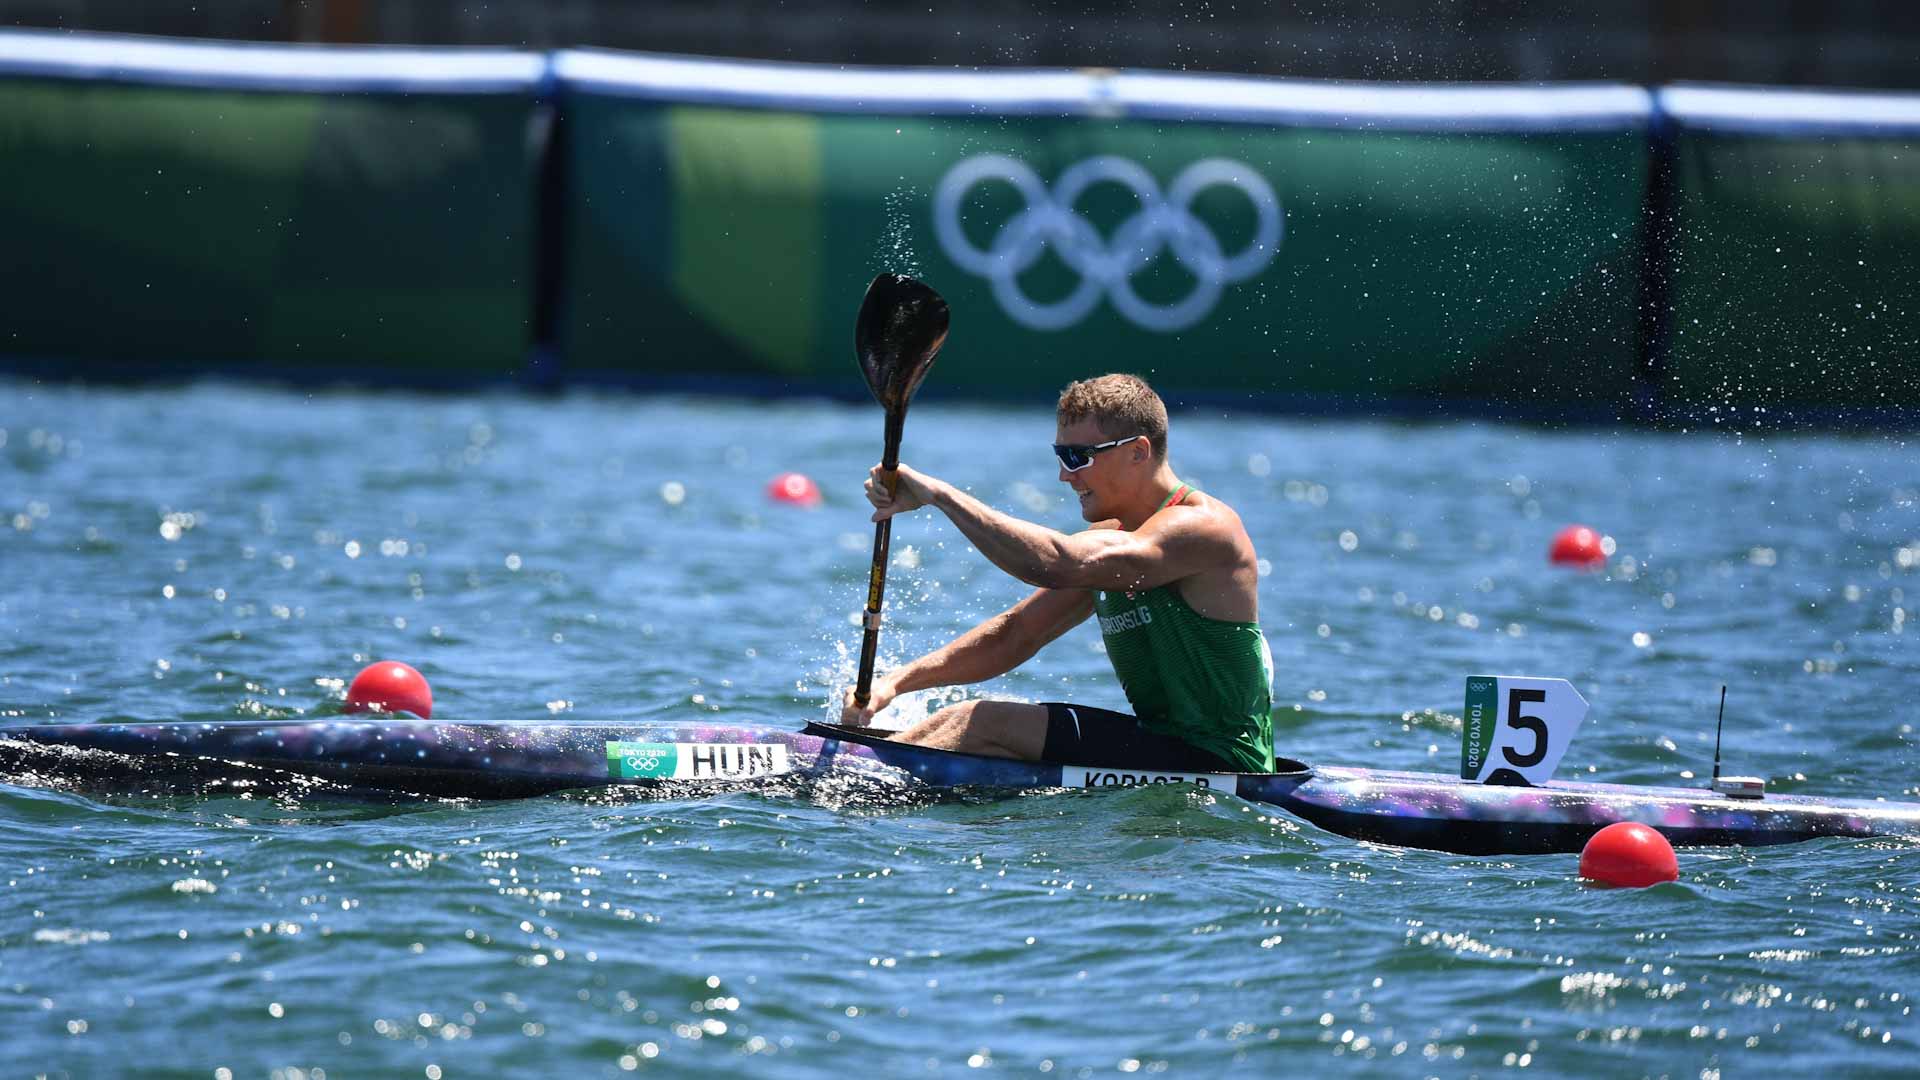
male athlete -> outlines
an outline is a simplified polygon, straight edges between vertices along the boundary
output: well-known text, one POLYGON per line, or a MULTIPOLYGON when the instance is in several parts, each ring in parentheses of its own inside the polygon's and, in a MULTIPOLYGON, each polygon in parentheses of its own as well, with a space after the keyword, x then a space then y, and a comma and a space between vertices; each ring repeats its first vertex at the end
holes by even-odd
POLYGON ((1271 709, 1272 659, 1258 621, 1256 553, 1235 511, 1179 481, 1167 461, 1168 419, 1162 399, 1140 378, 1115 374, 1070 384, 1058 399, 1055 455, 1091 529, 1070 536, 999 512, 946 483, 902 465, 891 497, 876 466, 865 483, 875 522, 928 505, 939 508, 993 564, 1039 591, 936 650, 874 680, 867 709, 855 707, 849 690, 842 721, 863 726, 901 693, 989 679, 1006 673, 1096 611, 1108 654, 1135 715, 1064 703, 1030 704, 975 699, 947 707, 893 737, 898 741, 975 754, 1098 766, 1183 771, 1272 771, 1274 762, 1271 709))

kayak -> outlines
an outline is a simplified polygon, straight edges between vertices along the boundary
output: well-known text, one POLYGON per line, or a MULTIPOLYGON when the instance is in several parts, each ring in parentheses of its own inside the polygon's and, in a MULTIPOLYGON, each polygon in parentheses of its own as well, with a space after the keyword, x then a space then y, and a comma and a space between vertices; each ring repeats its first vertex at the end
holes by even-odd
POLYGON ((1553 781, 1537 786, 1499 786, 1438 774, 1306 765, 1282 759, 1275 773, 1180 773, 1102 763, 1074 765, 991 758, 888 742, 882 732, 814 723, 799 731, 769 725, 427 722, 401 718, 332 718, 323 720, 0 725, 0 781, 132 793, 208 794, 269 792, 475 799, 519 798, 569 790, 649 786, 672 798, 735 788, 839 778, 944 789, 1088 789, 1173 784, 1274 806, 1334 834, 1374 843, 1474 855, 1574 852, 1600 827, 1624 821, 1651 825, 1677 846, 1763 846, 1823 837, 1920 836, 1920 804, 1775 794, 1743 799, 1710 790, 1553 781))

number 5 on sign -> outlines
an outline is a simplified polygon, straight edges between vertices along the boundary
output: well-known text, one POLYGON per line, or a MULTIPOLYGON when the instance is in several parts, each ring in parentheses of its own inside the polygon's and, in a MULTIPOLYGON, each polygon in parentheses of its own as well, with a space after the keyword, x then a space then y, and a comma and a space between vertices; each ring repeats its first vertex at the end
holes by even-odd
POLYGON ((1466 681, 1461 778, 1481 783, 1529 785, 1543 784, 1551 778, 1589 708, 1587 702, 1567 680, 1511 676, 1469 676, 1466 681))

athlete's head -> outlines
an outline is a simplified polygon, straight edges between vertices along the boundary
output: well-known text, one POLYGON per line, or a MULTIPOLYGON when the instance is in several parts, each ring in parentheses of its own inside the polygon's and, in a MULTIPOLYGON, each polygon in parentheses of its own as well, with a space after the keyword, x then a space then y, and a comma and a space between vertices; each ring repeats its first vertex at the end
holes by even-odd
POLYGON ((1059 459, 1059 477, 1079 494, 1083 516, 1091 522, 1118 515, 1120 501, 1144 486, 1167 457, 1168 418, 1164 403, 1144 380, 1131 375, 1111 374, 1069 384, 1060 396, 1057 407, 1056 454, 1059 459))

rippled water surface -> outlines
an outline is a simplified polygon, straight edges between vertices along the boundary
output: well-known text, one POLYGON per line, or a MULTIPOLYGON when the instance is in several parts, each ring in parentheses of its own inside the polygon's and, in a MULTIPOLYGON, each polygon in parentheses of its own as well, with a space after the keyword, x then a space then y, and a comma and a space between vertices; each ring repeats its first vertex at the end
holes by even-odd
MULTIPOLYGON (((590 798, 401 805, 52 791, 0 783, 0 981, 6 1074, 599 1075, 631 1070, 812 1076, 1010 1073, 1751 1075, 1770 1069, 1909 1076, 1920 1061, 1919 857, 1912 842, 1828 840, 1770 850, 1682 850, 1680 883, 1633 892, 1580 885, 1574 857, 1469 858, 1356 844, 1239 800, 1164 789, 948 800, 727 795, 702 802, 590 798)), ((621 397, 440 397, 251 389, 89 389, 0 383, 0 708, 7 722, 265 718, 333 711, 344 679, 376 656, 410 660, 434 681, 437 719, 700 719, 798 725, 848 683, 871 535, 857 487, 881 440, 878 408, 621 397), (787 468, 813 474, 828 493, 814 512, 770 503, 765 484, 787 468)), ((1773 777, 1775 790, 1920 799, 1915 746, 1920 457, 1901 437, 1569 432, 1488 424, 1403 425, 1217 414, 1175 416, 1176 469, 1239 508, 1266 561, 1261 614, 1277 655, 1280 752, 1313 761, 1448 771, 1457 760, 1463 675, 1496 671, 1572 678, 1594 706, 1561 774, 1630 782, 1697 783, 1710 767, 1714 705, 1728 683, 1728 768, 1773 777), (1617 538, 1606 573, 1559 572, 1543 556, 1554 530, 1578 519, 1617 538)), ((1002 507, 1062 528, 1077 522, 1046 455, 1052 419, 1042 401, 1027 409, 916 405, 904 456, 1002 507)), ((884 661, 932 646, 1022 595, 935 518, 898 525, 884 661)), ((980 693, 1122 704, 1090 626, 980 693)))

